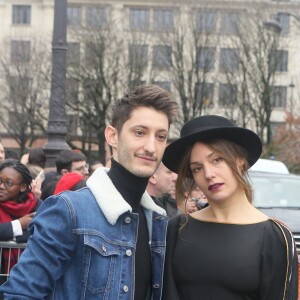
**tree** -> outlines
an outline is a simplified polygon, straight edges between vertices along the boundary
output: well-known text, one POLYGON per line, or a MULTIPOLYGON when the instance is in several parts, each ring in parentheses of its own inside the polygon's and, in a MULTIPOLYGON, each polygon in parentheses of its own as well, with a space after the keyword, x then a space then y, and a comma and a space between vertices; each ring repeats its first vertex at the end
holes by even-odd
POLYGON ((275 131, 274 138, 272 145, 272 152, 278 160, 284 161, 292 173, 300 173, 300 117, 295 116, 290 113, 286 113, 286 122, 285 126, 277 127, 279 128, 275 131))
POLYGON ((279 49, 283 46, 280 42, 279 35, 266 29, 264 24, 265 16, 260 14, 256 11, 248 11, 241 17, 236 19, 232 26, 234 26, 234 34, 228 38, 231 49, 237 49, 231 59, 237 66, 232 70, 225 70, 226 78, 227 82, 232 86, 238 86, 238 92, 237 101, 234 105, 240 113, 236 115, 236 121, 244 126, 251 126, 251 123, 255 122, 255 128, 260 137, 265 141, 267 145, 271 143, 272 139, 271 116, 274 106, 274 94, 276 89, 275 85, 279 83, 278 71, 280 71, 281 63, 280 53, 279 49))
POLYGON ((0 123, 19 145, 21 154, 23 154, 27 146, 31 146, 34 140, 40 135, 46 133, 46 126, 49 94, 50 73, 49 52, 44 45, 42 41, 44 39, 34 38, 27 40, 14 40, 12 37, 10 43, 3 43, 3 53, 0 59, 0 71, 2 79, 0 83, 3 98, 2 103, 2 112, 0 115, 0 123))
POLYGON ((146 68, 144 62, 145 58, 143 54, 144 46, 143 39, 135 34, 120 35, 117 24, 114 20, 107 21, 96 26, 82 27, 71 34, 70 40, 72 40, 72 34, 76 34, 76 43, 69 43, 67 59, 68 70, 67 75, 67 106, 70 112, 75 113, 80 119, 82 134, 82 151, 86 153, 89 158, 91 155, 91 147, 92 143, 97 144, 98 148, 98 158, 105 165, 106 151, 106 146, 104 132, 106 124, 110 117, 110 110, 111 105, 119 96, 121 90, 125 90, 129 86, 139 84, 146 68), (142 46, 141 51, 133 47, 137 43, 142 46), (79 54, 83 54, 84 57, 80 59, 79 54), (88 144, 88 149, 84 148, 86 143, 88 144), (129 45, 129 51, 125 50, 129 45))
POLYGON ((166 76, 172 83, 178 96, 182 111, 181 122, 185 122, 196 116, 209 112, 213 109, 214 81, 215 76, 213 71, 215 67, 216 53, 216 49, 219 39, 218 34, 215 34, 215 15, 212 11, 208 14, 204 12, 203 8, 195 11, 189 10, 187 14, 177 15, 174 24, 174 29, 170 32, 157 34, 155 42, 163 46, 160 56, 160 63, 165 69, 166 76))

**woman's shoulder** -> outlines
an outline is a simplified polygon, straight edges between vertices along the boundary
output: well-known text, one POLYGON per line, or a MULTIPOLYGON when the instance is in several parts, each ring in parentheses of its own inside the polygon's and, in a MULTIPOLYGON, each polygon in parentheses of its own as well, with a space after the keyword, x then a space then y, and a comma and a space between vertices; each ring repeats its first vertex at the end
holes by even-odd
POLYGON ((268 223, 268 227, 270 230, 271 231, 286 237, 293 238, 293 235, 291 231, 288 226, 279 220, 272 218, 270 218, 268 223))
POLYGON ((187 220, 187 215, 183 214, 179 214, 179 215, 173 217, 169 219, 168 223, 168 227, 172 227, 171 228, 179 226, 184 224, 187 220))
POLYGON ((264 235, 265 242, 266 242, 270 245, 274 246, 280 244, 291 249, 293 249, 294 244, 294 240, 293 235, 290 229, 282 222, 276 219, 270 218, 266 223, 264 235))

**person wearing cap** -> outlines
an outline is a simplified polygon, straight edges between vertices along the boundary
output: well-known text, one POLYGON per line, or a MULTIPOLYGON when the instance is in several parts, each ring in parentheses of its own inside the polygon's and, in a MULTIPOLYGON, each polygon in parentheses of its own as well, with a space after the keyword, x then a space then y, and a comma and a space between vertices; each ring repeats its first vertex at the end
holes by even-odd
POLYGON ((166 148, 162 162, 172 171, 178 173, 178 178, 176 184, 176 199, 181 202, 184 198, 184 184, 186 180, 190 180, 201 189, 207 198, 208 206, 189 215, 180 215, 170 220, 168 225, 167 246, 164 280, 163 299, 170 300, 209 300, 213 299, 232 300, 250 299, 255 300, 297 300, 298 286, 297 253, 292 235, 288 228, 276 220, 271 219, 258 210, 251 204, 252 196, 252 190, 247 178, 247 171, 260 157, 262 150, 262 144, 260 138, 253 132, 247 129, 235 126, 232 122, 220 116, 208 115, 194 118, 186 123, 182 128, 180 138, 166 148))

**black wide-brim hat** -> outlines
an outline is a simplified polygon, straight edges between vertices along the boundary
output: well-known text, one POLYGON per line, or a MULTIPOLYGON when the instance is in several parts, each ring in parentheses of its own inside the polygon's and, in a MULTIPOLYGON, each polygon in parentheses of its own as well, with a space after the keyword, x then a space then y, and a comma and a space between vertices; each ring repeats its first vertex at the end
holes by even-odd
POLYGON ((167 168, 176 173, 178 173, 179 165, 187 148, 191 145, 198 141, 209 139, 224 139, 235 143, 243 147, 247 153, 247 160, 250 167, 258 160, 262 152, 262 142, 258 135, 252 131, 245 128, 235 126, 231 121, 223 117, 215 115, 208 115, 197 117, 184 124, 181 130, 179 139, 173 142, 166 148, 162 161, 167 168))

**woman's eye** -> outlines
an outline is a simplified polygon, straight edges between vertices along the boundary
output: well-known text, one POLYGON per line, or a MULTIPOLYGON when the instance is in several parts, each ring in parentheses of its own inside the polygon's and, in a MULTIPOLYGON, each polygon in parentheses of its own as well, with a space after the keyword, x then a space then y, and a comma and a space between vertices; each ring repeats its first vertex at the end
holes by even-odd
POLYGON ((222 157, 218 157, 213 160, 217 163, 224 161, 223 160, 223 158, 222 157))
POLYGON ((192 173, 196 173, 200 171, 201 169, 201 167, 196 167, 191 169, 192 173))

